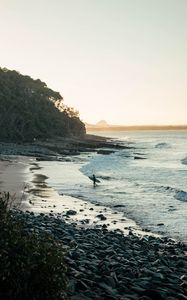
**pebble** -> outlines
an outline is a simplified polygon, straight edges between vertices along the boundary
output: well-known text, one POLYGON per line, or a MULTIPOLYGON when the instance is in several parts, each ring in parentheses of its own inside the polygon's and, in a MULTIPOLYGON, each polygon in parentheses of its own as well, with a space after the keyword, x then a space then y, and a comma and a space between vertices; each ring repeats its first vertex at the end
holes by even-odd
POLYGON ((68 210, 66 213, 66 215, 76 215, 78 213, 74 210, 68 210))
POLYGON ((26 230, 30 231, 34 231, 38 234, 45 232, 63 244, 66 250, 65 257, 65 261, 67 265, 68 289, 67 288, 68 299, 81 300, 87 299, 142 300, 187 300, 187 283, 186 279, 187 269, 187 245, 178 242, 170 239, 147 236, 140 238, 132 233, 126 236, 120 232, 108 231, 105 225, 93 229, 86 227, 79 229, 73 224, 68 224, 62 219, 58 219, 53 216, 39 215, 36 216, 31 213, 25 213, 18 211, 13 211, 13 217, 26 221, 26 230))
POLYGON ((97 214, 99 215, 95 216, 101 220, 106 220, 107 218, 102 214, 97 214))

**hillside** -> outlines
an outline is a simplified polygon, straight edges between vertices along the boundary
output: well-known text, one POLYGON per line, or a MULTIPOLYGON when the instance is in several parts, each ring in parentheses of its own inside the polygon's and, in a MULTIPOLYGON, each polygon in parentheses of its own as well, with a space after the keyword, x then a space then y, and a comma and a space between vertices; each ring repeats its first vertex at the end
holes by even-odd
POLYGON ((36 139, 50 138, 55 136, 62 137, 80 137, 85 135, 85 124, 79 119, 78 112, 64 104, 62 96, 58 93, 47 87, 47 85, 39 79, 35 80, 28 76, 22 75, 16 71, 12 71, 0 68, 0 141, 15 141, 17 142, 32 141, 36 139))

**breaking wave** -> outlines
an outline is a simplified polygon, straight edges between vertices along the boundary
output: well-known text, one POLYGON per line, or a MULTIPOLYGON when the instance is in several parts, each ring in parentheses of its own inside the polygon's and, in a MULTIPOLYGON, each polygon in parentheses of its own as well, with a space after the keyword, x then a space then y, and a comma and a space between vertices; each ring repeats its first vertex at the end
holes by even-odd
POLYGON ((175 198, 178 200, 182 201, 187 202, 187 192, 186 192, 182 190, 177 190, 175 193, 175 198))
POLYGON ((187 157, 185 157, 185 158, 181 160, 182 164, 187 164, 187 157))
POLYGON ((163 149, 167 148, 165 149, 170 148, 171 148, 170 144, 163 142, 161 143, 159 143, 155 145, 155 148, 159 148, 162 149, 165 148, 163 149))
POLYGON ((185 202, 187 202, 187 192, 183 190, 178 189, 168 186, 161 186, 160 189, 164 190, 165 192, 169 192, 168 191, 172 193, 174 193, 174 197, 178 200, 185 202))

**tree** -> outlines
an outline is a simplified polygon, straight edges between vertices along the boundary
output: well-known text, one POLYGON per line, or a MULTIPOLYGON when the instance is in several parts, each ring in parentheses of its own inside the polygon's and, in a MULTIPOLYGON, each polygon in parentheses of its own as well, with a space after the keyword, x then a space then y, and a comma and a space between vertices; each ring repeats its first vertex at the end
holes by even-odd
POLYGON ((24 76, 16 71, 12 71, 0 68, 0 139, 8 141, 18 141, 16 140, 26 141, 33 140, 33 138, 44 138, 58 136, 66 136, 70 135, 81 136, 85 134, 85 126, 83 122, 81 122, 78 116, 78 112, 73 108, 65 105, 62 96, 57 92, 47 87, 47 85, 39 79, 35 80, 28 76, 24 76), (74 118, 76 118, 76 123, 74 119, 74 118))

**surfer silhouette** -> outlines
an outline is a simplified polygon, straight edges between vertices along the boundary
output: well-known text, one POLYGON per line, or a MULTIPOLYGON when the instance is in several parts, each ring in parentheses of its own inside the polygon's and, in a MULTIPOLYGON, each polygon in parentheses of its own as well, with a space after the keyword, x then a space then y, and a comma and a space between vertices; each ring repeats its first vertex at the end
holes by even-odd
POLYGON ((95 188, 96 184, 96 178, 94 174, 93 173, 92 179, 93 177, 93 185, 95 188))
POLYGON ((88 176, 91 181, 93 182, 93 186, 96 187, 96 183, 100 183, 100 180, 96 178, 95 174, 94 174, 90 176, 88 176))

